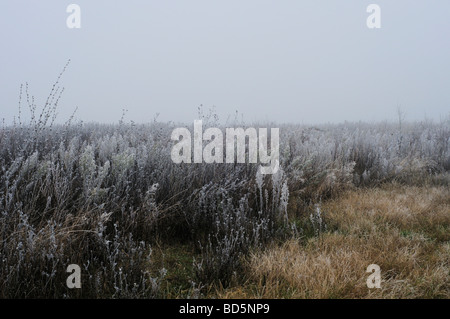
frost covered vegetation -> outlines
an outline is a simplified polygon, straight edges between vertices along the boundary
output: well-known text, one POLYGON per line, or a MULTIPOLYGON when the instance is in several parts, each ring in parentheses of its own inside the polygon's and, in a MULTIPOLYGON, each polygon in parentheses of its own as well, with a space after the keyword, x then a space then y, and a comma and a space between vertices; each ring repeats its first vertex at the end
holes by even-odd
MULTIPOLYGON (((448 187, 450 164, 450 121, 405 123, 398 124, 386 123, 371 124, 355 123, 316 126, 260 124, 252 122, 252 127, 280 127, 280 171, 273 175, 261 175, 256 164, 174 164, 171 160, 171 133, 177 124, 155 122, 143 125, 121 123, 114 125, 68 123, 61 125, 53 124, 61 91, 55 86, 39 115, 26 87, 25 95, 31 114, 31 120, 25 124, 20 120, 13 125, 0 128, 0 298, 112 298, 191 297, 208 295, 213 287, 224 289, 246 282, 249 268, 255 268, 254 259, 248 260, 257 252, 262 253, 277 243, 295 239, 297 243, 310 238, 324 239, 324 233, 330 232, 321 210, 321 203, 353 189, 372 187, 391 182, 413 185, 433 184, 448 187), (66 285, 68 264, 79 264, 82 271, 82 288, 70 290, 66 285), (185 258, 183 263, 173 262, 174 256, 162 257, 165 250, 170 252, 174 247, 183 247, 175 251, 185 258)), ((215 115, 201 116, 205 127, 220 127, 215 115)), ((252 270, 252 274, 265 273, 267 262, 252 270)), ((442 226, 448 232, 448 220, 445 205, 442 226)), ((225 127, 247 127, 244 123, 235 122, 225 127)), ((448 244, 448 236, 443 235, 443 241, 448 244)), ((269 280, 280 280, 264 275, 269 280)))
MULTIPOLYGON (((183 244, 193 248, 192 285, 196 288, 218 284, 225 287, 240 280, 245 258, 252 251, 262 251, 275 241, 290 238, 314 237, 325 231, 320 213, 320 202, 356 187, 374 186, 390 181, 419 185, 427 182, 449 186, 446 173, 450 170, 449 122, 436 123, 426 122, 403 124, 401 130, 397 124, 369 124, 359 123, 310 127, 298 125, 280 125, 280 157, 282 170, 274 175, 260 175, 256 164, 173 164, 170 157, 172 143, 169 136, 176 125, 156 122, 145 125, 126 124, 122 122, 116 125, 84 124, 50 125, 37 122, 3 127, 0 132, 0 228, 1 241, 0 278, 0 297, 27 297, 164 297, 168 290, 160 288, 170 273, 162 266, 156 270, 152 266, 152 246, 157 245, 183 244), (66 266, 75 263, 82 268, 82 289, 69 290, 66 286, 66 266)), ((216 125, 209 117, 205 122, 216 125)))

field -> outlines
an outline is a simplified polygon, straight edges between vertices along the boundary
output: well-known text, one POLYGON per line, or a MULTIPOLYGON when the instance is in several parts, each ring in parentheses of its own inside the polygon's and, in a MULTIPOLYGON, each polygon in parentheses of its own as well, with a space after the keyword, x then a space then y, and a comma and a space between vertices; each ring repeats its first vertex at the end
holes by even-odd
MULTIPOLYGON (((68 122, 63 125, 52 124, 52 107, 35 116, 32 106, 31 122, 4 126, 0 130, 0 298, 347 298, 450 298, 449 252, 450 208, 449 178, 450 162, 450 120, 389 123, 348 123, 311 126, 291 124, 228 122, 225 127, 276 127, 280 129, 280 169, 275 175, 260 175, 257 164, 174 164, 171 159, 171 132, 184 124, 154 122, 147 124, 121 123, 113 125, 68 122), (66 269, 71 263, 81 266, 82 289, 68 289, 66 269), (381 267, 381 288, 368 289, 366 267, 375 263, 381 267)), ((223 127, 213 115, 199 115, 206 127, 223 127)))

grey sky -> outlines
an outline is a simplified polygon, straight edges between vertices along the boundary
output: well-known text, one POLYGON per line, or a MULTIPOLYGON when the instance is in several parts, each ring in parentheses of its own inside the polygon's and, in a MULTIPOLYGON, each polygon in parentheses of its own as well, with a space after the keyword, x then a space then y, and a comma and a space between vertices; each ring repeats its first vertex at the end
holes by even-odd
POLYGON ((152 121, 156 113, 160 113, 159 120, 192 122, 196 118, 198 105, 203 104, 206 109, 214 104, 221 119, 237 110, 248 120, 267 120, 312 123, 325 122, 391 120, 395 118, 397 105, 401 105, 407 120, 447 117, 450 109, 450 1, 441 0, 399 1, 363 0, 329 1, 305 0, 211 0, 91 1, 84 0, 60 1, 2 0, 0 6, 0 113, 0 117, 10 121, 17 112, 19 84, 29 82, 31 92, 40 104, 44 102, 53 82, 68 59, 73 61, 61 81, 66 90, 60 105, 60 121, 66 120, 78 105, 77 118, 85 121, 118 122, 125 107, 129 110, 125 119, 140 122, 152 121), (81 6, 81 29, 68 29, 66 25, 66 8, 71 2, 81 6), (371 2, 381 6, 381 29, 368 29, 366 8, 371 2))

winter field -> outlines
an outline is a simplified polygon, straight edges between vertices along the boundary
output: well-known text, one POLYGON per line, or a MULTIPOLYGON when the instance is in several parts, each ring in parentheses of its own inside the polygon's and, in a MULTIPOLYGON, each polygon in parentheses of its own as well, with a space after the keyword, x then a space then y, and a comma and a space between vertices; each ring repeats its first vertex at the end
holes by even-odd
MULTIPOLYGON (((450 120, 417 122, 351 123, 310 126, 293 124, 257 123, 244 124, 236 119, 227 123, 226 127, 278 127, 280 131, 280 170, 271 176, 258 173, 258 164, 185 163, 175 164, 171 159, 171 132, 181 124, 154 122, 143 125, 121 121, 115 125, 69 122, 65 124, 53 124, 57 102, 57 93, 41 112, 30 102, 30 121, 1 126, 0 132, 0 298, 346 298, 450 298, 450 193, 449 189, 450 151, 450 120), (75 263, 81 267, 81 289, 68 289, 66 267, 75 263), (368 289, 366 267, 375 263, 381 267, 381 289, 368 289)), ((222 127, 213 114, 199 115, 205 127, 222 127)))

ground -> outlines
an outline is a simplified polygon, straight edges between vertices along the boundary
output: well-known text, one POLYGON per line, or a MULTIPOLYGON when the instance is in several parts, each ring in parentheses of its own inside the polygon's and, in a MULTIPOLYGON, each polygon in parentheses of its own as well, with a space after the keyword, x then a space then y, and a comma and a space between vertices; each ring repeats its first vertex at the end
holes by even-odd
POLYGON ((211 298, 450 298, 450 190, 444 186, 407 186, 395 184, 387 184, 376 188, 353 189, 322 203, 321 208, 325 228, 318 234, 310 235, 304 233, 275 244, 261 251, 253 251, 244 262, 245 272, 230 286, 225 288, 218 284, 208 287, 201 287, 192 282, 193 274, 192 259, 198 257, 189 246, 177 245, 154 248, 154 266, 163 266, 168 270, 164 290, 165 296, 171 298, 197 296, 197 288, 202 288, 202 297, 211 298), (366 270, 371 263, 381 267, 381 289, 368 288, 366 282, 369 275, 366 270))

